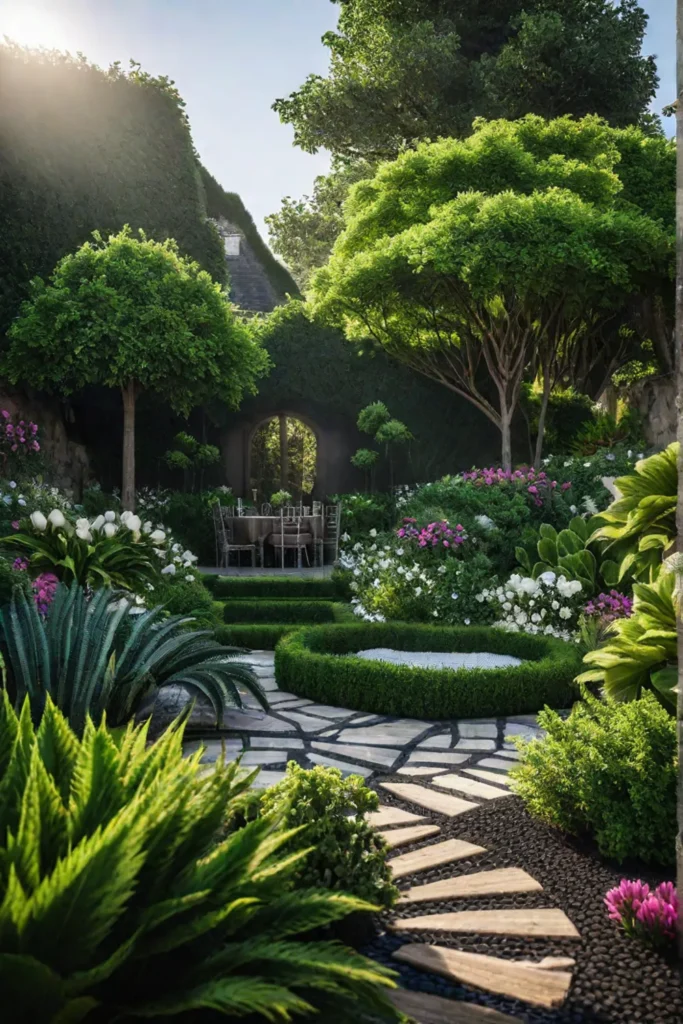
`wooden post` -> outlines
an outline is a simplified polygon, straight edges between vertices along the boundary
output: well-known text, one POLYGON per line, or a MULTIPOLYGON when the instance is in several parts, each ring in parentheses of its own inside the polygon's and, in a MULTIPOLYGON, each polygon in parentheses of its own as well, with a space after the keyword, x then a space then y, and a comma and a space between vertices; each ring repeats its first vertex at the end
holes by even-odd
POLYGON ((288 460, 287 416, 283 414, 279 414, 280 455, 280 489, 286 491, 288 488, 289 467, 288 460))

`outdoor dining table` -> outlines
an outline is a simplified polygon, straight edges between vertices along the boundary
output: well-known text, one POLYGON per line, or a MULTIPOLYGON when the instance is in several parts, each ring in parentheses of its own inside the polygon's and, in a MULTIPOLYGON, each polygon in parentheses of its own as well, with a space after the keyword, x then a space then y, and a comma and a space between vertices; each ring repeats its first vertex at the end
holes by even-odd
MULTIPOLYGON (((291 524, 291 519, 284 519, 278 515, 245 515, 233 517, 234 544, 254 544, 259 546, 261 566, 264 566, 264 548, 267 538, 274 533, 280 533, 282 523, 291 524)), ((324 536, 324 520, 322 515, 305 515, 295 517, 300 524, 300 534, 311 534, 313 538, 314 557, 317 557, 318 541, 322 541, 324 536)))

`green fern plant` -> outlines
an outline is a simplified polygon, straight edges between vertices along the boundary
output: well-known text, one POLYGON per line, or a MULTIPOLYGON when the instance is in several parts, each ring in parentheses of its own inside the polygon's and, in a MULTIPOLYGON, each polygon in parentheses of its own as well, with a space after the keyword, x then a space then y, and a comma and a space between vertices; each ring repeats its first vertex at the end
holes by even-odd
POLYGON ((663 451, 636 463, 635 473, 616 479, 615 484, 622 496, 596 518, 598 526, 589 540, 603 543, 605 549, 620 564, 619 581, 629 574, 639 581, 652 582, 660 572, 663 558, 676 537, 676 508, 678 477, 677 467, 679 447, 676 441, 663 451))
POLYGON ((290 878, 306 850, 283 858, 281 850, 293 836, 274 818, 263 817, 218 840, 225 814, 255 778, 221 762, 208 775, 200 772, 200 753, 183 759, 181 726, 171 728, 157 744, 147 745, 146 727, 128 727, 117 736, 88 719, 80 740, 48 698, 39 728, 33 728, 28 701, 17 716, 5 693, 0 700, 0 1001, 4 1019, 41 1024, 132 1022, 141 1019, 196 1021, 243 1017, 282 1023, 301 1016, 347 1023, 400 1020, 384 993, 394 985, 388 971, 336 943, 310 940, 310 932, 371 905, 341 893, 291 889, 290 878))
POLYGON ((580 683, 602 683, 607 697, 620 701, 630 701, 639 698, 643 690, 653 690, 662 703, 673 713, 676 706, 678 677, 677 652, 676 575, 672 572, 663 572, 653 584, 635 584, 633 610, 631 617, 616 620, 609 628, 606 643, 585 655, 584 663, 591 667, 577 678, 580 683))
POLYGON ((227 707, 242 704, 238 686, 244 687, 267 709, 267 701, 251 668, 234 660, 241 650, 222 646, 211 639, 208 631, 188 630, 189 616, 165 616, 162 607, 131 616, 131 602, 103 587, 88 601, 82 589, 75 582, 70 588, 60 585, 46 619, 41 618, 32 600, 16 593, 10 605, 0 609, 0 649, 7 668, 9 693, 18 709, 28 696, 35 722, 41 718, 48 695, 60 708, 80 735, 89 716, 99 721, 105 712, 111 725, 123 725, 163 687, 180 685, 209 700, 219 723, 227 707))

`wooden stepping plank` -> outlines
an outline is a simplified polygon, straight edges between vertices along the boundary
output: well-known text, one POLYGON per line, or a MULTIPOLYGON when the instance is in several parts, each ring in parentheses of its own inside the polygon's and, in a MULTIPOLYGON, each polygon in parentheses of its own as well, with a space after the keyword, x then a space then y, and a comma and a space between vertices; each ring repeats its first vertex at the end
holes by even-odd
POLYGON ((380 832, 378 833, 387 843, 390 849, 411 844, 424 839, 429 838, 437 834, 441 831, 439 826, 431 825, 420 825, 380 832))
POLYGON ((380 804, 378 811, 368 813, 366 817, 369 824, 375 828, 382 828, 386 826, 398 825, 424 821, 424 817, 398 808, 380 804))
POLYGON ((411 931, 432 932, 439 931, 528 936, 545 937, 580 938, 578 931, 561 909, 530 909, 516 910, 512 909, 451 912, 396 920, 391 926, 394 931, 411 931))
POLYGON ((437 974, 445 978, 498 994, 509 996, 531 1004, 549 1008, 559 1007, 566 998, 573 977, 569 972, 543 970, 525 964, 486 955, 464 952, 443 947, 411 944, 400 948, 393 955, 395 959, 437 974))
POLYGON ((540 962, 528 961, 517 961, 517 963, 530 966, 540 970, 551 970, 566 969, 575 966, 576 960, 570 957, 552 956, 546 956, 540 962))
POLYGON ((463 775, 447 774, 434 779, 434 784, 442 787, 455 790, 469 796, 484 799, 491 799, 511 796, 509 792, 481 782, 463 775))
MULTIPOLYGON (((434 791, 418 784, 408 783, 380 783, 381 787, 393 795, 419 806, 447 816, 453 817, 474 809, 479 805, 473 802, 434 791)), ((440 776, 439 781, 450 776, 440 776)))
POLYGON ((417 886, 412 887, 402 894, 399 904, 412 903, 434 900, 485 895, 491 895, 542 891, 542 885, 521 868, 505 868, 472 873, 417 886))
POLYGON ((465 773, 487 782, 493 783, 505 787, 510 787, 513 781, 500 773, 476 768, 471 769, 464 769, 465 773))
POLYGON ((485 848, 458 839, 451 839, 425 847, 421 849, 397 856, 387 862, 395 879, 434 867, 450 863, 486 852, 485 848))
POLYGON ((403 989, 398 989, 389 993, 389 998, 398 1009, 419 1024, 515 1024, 519 1024, 519 1019, 502 1014, 495 1010, 474 1004, 451 1000, 421 992, 414 992, 403 989))

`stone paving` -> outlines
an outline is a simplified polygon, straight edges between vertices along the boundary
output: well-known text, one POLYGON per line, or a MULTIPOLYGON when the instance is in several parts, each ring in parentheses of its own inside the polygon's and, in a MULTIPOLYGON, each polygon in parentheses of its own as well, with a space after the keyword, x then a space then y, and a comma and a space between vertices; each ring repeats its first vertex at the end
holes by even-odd
MULTIPOLYGON (((318 765, 337 767, 345 774, 360 774, 366 778, 389 773, 416 778, 430 778, 435 785, 466 798, 486 799, 508 795, 504 775, 518 755, 510 738, 514 735, 534 736, 542 734, 533 715, 514 718, 439 722, 395 718, 318 704, 279 689, 274 674, 274 653, 256 650, 244 658, 253 668, 271 706, 266 714, 248 692, 243 695, 245 710, 228 710, 217 735, 210 709, 197 708, 190 722, 190 734, 185 746, 189 752, 205 746, 203 760, 208 763, 216 760, 224 747, 229 758, 244 752, 244 766, 264 766, 255 784, 260 787, 272 785, 283 777, 286 764, 291 759, 308 768, 318 765)), ((165 711, 170 714, 179 709, 186 695, 171 695, 165 711)))

